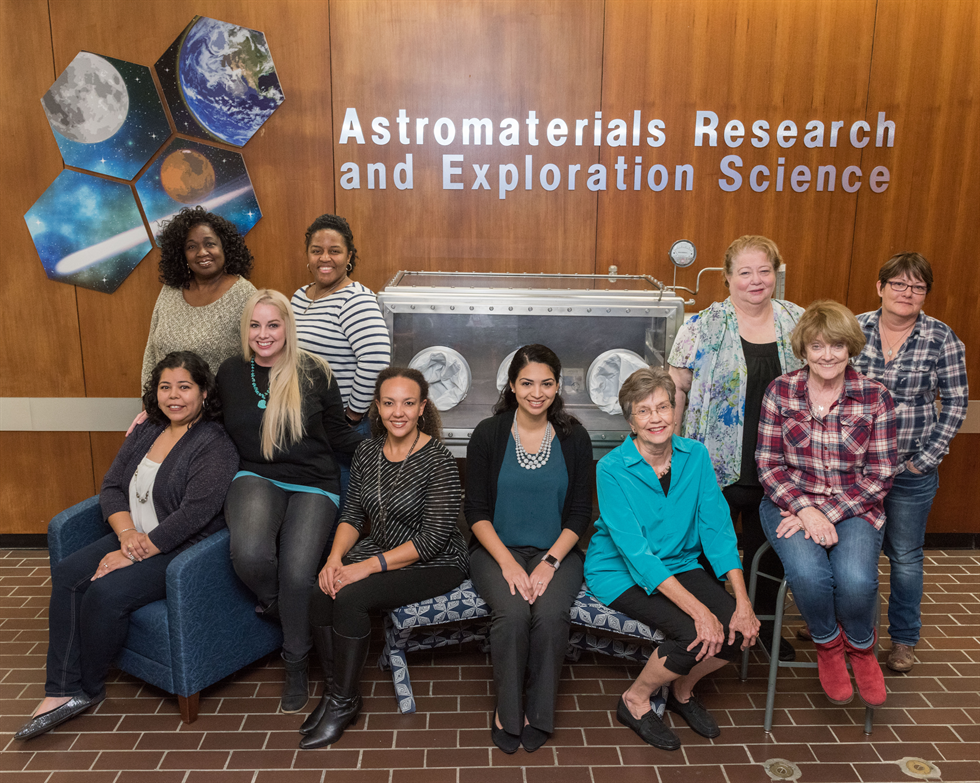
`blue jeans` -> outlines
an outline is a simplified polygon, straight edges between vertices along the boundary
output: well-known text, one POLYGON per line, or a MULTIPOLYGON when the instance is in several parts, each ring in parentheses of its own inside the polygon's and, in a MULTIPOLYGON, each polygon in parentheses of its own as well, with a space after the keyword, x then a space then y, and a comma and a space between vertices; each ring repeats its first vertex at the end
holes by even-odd
MULTIPOLYGON (((352 455, 340 452, 335 452, 334 455, 337 461, 340 471, 340 481, 341 485, 340 494, 340 502, 338 514, 343 509, 349 483, 352 455)), ((368 415, 366 412, 357 424, 352 426, 352 429, 368 438, 371 438, 371 427, 368 415)), ((327 547, 332 546, 333 534, 332 530, 327 547)))
POLYGON ((938 489, 938 472, 934 470, 920 475, 906 470, 895 477, 893 486, 884 500, 886 519, 884 530, 883 551, 891 563, 890 594, 888 606, 889 632, 892 642, 915 646, 919 640, 921 625, 920 608, 923 591, 923 551, 925 530, 932 503, 938 489))
POLYGON ((768 499, 764 499, 760 508, 760 518, 767 537, 782 561, 796 604, 808 625, 814 641, 818 643, 829 643, 838 636, 838 625, 843 629, 849 642, 856 648, 864 649, 873 645, 875 613, 878 589, 878 561, 883 534, 862 518, 848 518, 836 524, 838 544, 828 549, 807 538, 799 531, 788 538, 776 538, 776 529, 782 519, 779 508, 768 499))

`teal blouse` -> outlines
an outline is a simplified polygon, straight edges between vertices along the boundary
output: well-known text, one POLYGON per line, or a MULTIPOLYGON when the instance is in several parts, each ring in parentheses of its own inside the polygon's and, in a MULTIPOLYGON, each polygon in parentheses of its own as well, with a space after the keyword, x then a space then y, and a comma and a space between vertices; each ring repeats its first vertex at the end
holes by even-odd
POLYGON ((698 558, 703 550, 718 579, 741 566, 729 509, 720 489, 707 449, 699 442, 674 435, 672 439, 673 452, 669 492, 666 496, 655 473, 630 438, 598 462, 597 481, 600 515, 586 556, 585 576, 588 587, 596 598, 608 605, 632 586, 638 585, 651 595, 667 577, 698 568, 698 558))

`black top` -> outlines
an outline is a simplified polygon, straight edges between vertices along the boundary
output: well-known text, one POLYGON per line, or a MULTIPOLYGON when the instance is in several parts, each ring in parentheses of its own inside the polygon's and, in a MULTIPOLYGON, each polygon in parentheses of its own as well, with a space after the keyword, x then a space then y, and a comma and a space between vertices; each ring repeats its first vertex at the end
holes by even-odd
MULTIPOLYGON (((300 374, 304 436, 299 442, 289 444, 285 450, 277 451, 271 463, 262 456, 260 431, 264 410, 258 407, 259 398, 252 386, 250 362, 233 356, 222 363, 216 377, 223 410, 225 428, 237 447, 241 457, 241 469, 275 481, 315 488, 336 494, 340 493, 340 475, 334 452, 352 453, 364 437, 347 425, 342 398, 336 381, 332 375, 328 383, 319 366, 315 366, 309 379, 300 374)), ((268 390, 269 368, 255 365, 255 384, 262 393, 268 390)))
POLYGON ((746 360, 747 372, 746 395, 743 425, 742 454, 740 475, 736 485, 761 487, 758 477, 758 470, 755 458, 761 409, 764 395, 771 382, 783 374, 780 363, 777 343, 754 344, 740 337, 742 350, 746 360))
POLYGON ((668 494, 670 485, 671 476, 670 469, 662 476, 658 478, 665 496, 668 494))
MULTIPOLYGON (((466 519, 470 526, 482 520, 493 520, 499 474, 506 452, 516 411, 508 411, 481 421, 474 430, 467 447, 466 468, 467 475, 464 511, 466 519)), ((568 475, 568 484, 561 516, 563 529, 570 529, 580 537, 585 533, 591 521, 594 480, 594 466, 591 441, 586 429, 576 422, 567 436, 563 437, 555 430, 561 446, 562 455, 568 475)), ((480 544, 474 535, 471 541, 471 548, 480 544)))
POLYGON ((391 462, 383 455, 384 435, 362 443, 357 449, 352 462, 349 486, 340 520, 363 532, 364 520, 371 519, 371 532, 352 547, 345 558, 352 562, 359 562, 411 541, 421 558, 405 568, 455 566, 465 575, 467 571, 466 547, 457 526, 462 493, 455 459, 444 445, 434 438, 402 462, 391 462))
MULTIPOLYGON (((217 422, 197 422, 180 438, 160 465, 153 487, 152 497, 159 524, 147 536, 162 553, 181 551, 225 526, 222 510, 226 493, 238 468, 239 460, 235 447, 223 428, 217 422)), ((136 469, 167 425, 147 421, 140 425, 126 439, 104 478, 100 493, 100 505, 105 518, 120 511, 130 511, 129 486, 136 469)))

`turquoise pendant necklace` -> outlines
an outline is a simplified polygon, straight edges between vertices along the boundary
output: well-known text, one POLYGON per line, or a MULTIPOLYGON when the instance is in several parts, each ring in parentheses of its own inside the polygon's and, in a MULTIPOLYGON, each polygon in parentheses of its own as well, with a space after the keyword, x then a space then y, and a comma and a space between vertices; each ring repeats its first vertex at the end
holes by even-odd
POLYGON ((256 405, 260 409, 265 409, 267 406, 267 401, 269 394, 268 390, 264 393, 260 392, 256 383, 255 374, 255 362, 253 357, 250 362, 251 381, 254 392, 260 398, 256 405))

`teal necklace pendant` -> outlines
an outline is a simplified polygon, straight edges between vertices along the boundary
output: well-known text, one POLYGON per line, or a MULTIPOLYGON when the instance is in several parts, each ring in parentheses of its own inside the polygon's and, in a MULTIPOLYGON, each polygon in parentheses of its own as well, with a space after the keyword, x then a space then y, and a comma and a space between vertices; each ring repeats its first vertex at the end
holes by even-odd
POLYGON ((264 393, 260 392, 256 383, 255 374, 255 362, 253 357, 250 362, 250 370, 252 387, 255 393, 259 398, 257 405, 258 408, 264 410, 267 406, 267 401, 269 394, 268 390, 264 393))

